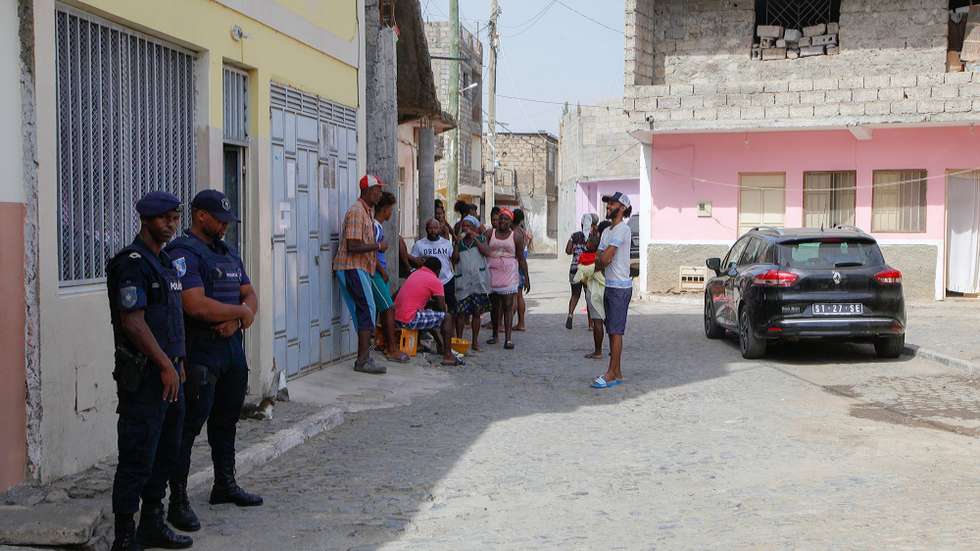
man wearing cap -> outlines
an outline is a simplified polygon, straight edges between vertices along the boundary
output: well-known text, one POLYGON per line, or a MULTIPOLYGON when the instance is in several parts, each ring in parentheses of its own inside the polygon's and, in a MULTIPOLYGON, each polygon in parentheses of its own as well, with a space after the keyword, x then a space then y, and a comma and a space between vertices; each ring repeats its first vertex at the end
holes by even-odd
POLYGON ((180 200, 168 192, 150 192, 135 205, 141 221, 140 232, 131 244, 117 253, 107 264, 107 287, 115 349, 114 376, 118 395, 118 464, 112 489, 112 504, 115 520, 113 551, 128 551, 148 547, 189 548, 194 541, 186 536, 174 534, 164 521, 162 501, 165 495, 167 481, 179 451, 185 404, 181 383, 184 377, 185 341, 180 282, 172 258, 162 250, 178 229, 180 200), (139 511, 142 498, 142 511, 137 531, 133 515, 139 511))
POLYGON ((228 199, 218 190, 203 190, 192 199, 192 226, 167 247, 181 280, 187 343, 187 379, 185 386, 187 413, 182 433, 180 456, 170 480, 171 494, 168 519, 179 530, 192 531, 200 530, 200 523, 189 502, 186 486, 193 444, 206 422, 215 478, 209 501, 213 504, 232 503, 238 506, 257 506, 263 503, 262 497, 247 492, 238 486, 235 476, 235 441, 237 424, 246 393, 248 371, 243 344, 243 331, 253 323, 257 308, 257 297, 239 254, 222 241, 229 224, 238 222, 228 199))
POLYGON ((624 219, 631 215, 631 206, 629 197, 620 192, 602 197, 607 209, 606 217, 613 224, 603 232, 598 248, 598 255, 596 261, 596 270, 602 270, 606 286, 603 301, 605 313, 605 325, 610 343, 610 357, 609 366, 605 374, 595 378, 591 386, 595 388, 604 389, 622 384, 621 357, 628 309, 632 294, 632 281, 629 268, 632 233, 624 219))
POLYGON ((377 251, 386 252, 387 242, 378 243, 375 235, 373 207, 381 198, 384 183, 378 177, 369 174, 362 177, 359 183, 360 197, 349 209, 345 215, 339 247, 333 262, 333 267, 339 283, 342 296, 350 313, 358 335, 358 352, 354 367, 355 371, 373 374, 385 374, 387 369, 382 365, 376 365, 370 356, 370 340, 373 334, 378 312, 373 292, 372 279, 377 267, 377 251))

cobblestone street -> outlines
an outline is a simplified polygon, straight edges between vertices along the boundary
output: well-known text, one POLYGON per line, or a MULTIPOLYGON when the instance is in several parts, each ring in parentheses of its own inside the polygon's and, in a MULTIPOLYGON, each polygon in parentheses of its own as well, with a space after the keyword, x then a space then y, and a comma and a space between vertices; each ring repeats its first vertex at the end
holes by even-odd
POLYGON ((454 384, 408 406, 349 414, 345 423, 243 477, 243 485, 266 496, 264 508, 208 507, 203 489, 192 497, 205 525, 195 536, 195 549, 486 549, 976 548, 980 543, 975 526, 980 411, 975 398, 977 386, 959 371, 920 359, 878 362, 870 346, 785 346, 764 362, 742 362, 734 342, 705 340, 698 306, 634 301, 623 359, 627 384, 604 392, 587 388, 590 378, 602 372, 604 364, 582 358, 592 345, 581 315, 570 332, 563 327, 567 295, 563 266, 549 260, 533 261, 528 334, 516 334, 516 351, 490 348, 459 370, 439 369, 454 384))

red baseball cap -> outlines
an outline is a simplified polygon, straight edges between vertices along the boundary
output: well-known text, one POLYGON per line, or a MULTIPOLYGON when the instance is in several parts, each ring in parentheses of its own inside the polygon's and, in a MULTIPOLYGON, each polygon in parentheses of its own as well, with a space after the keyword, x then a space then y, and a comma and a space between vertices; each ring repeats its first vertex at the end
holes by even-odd
POLYGON ((364 190, 370 187, 379 186, 384 186, 383 181, 377 176, 370 174, 366 174, 360 179, 359 186, 360 190, 364 190))

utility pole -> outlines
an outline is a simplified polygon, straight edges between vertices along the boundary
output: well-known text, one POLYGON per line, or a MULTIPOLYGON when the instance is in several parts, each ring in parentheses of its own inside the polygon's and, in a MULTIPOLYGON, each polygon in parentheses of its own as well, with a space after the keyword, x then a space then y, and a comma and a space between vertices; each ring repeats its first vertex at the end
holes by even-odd
POLYGON ((450 111, 455 118, 456 126, 451 132, 450 152, 448 165, 447 198, 446 210, 448 214, 452 209, 457 197, 459 186, 461 142, 459 129, 461 124, 460 115, 460 37, 459 0, 450 0, 450 56, 449 93, 450 111))
POLYGON ((489 223, 489 213, 495 203, 495 188, 497 171, 496 126, 495 110, 496 102, 496 78, 497 52, 499 44, 499 35, 497 31, 497 22, 500 11, 497 0, 491 0, 491 10, 488 28, 490 44, 490 56, 488 77, 489 81, 488 102, 488 118, 489 140, 491 151, 490 177, 484 179, 484 201, 483 218, 485 223, 489 223))

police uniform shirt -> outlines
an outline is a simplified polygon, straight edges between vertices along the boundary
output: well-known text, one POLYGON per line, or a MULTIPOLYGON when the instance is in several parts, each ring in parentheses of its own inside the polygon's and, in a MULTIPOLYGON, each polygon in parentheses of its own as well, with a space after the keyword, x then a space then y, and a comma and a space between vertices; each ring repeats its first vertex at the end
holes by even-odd
MULTIPOLYGON (((117 345, 126 345, 132 349, 133 345, 122 330, 121 313, 146 310, 149 305, 167 305, 169 293, 177 293, 176 300, 179 306, 179 294, 182 289, 179 279, 168 283, 166 279, 159 275, 150 263, 153 256, 165 269, 172 269, 173 263, 170 256, 162 250, 156 256, 137 235, 133 243, 110 261, 107 267, 107 286, 112 324, 117 345)), ((172 357, 183 356, 182 333, 179 344, 174 342, 161 342, 158 335, 158 344, 172 357)), ((181 325, 180 320, 173 320, 181 325)))
MULTIPOLYGON (((172 257, 183 287, 185 290, 204 287, 204 281, 207 276, 207 268, 199 255, 189 248, 182 245, 179 240, 168 246, 168 251, 172 257)), ((247 274, 240 256, 222 240, 215 240, 209 245, 201 240, 190 231, 184 230, 186 238, 196 240, 217 254, 231 256, 237 266, 238 274, 226 273, 225 277, 238 275, 240 285, 250 284, 250 279, 247 274)), ((238 304, 237 300, 234 304, 238 304)))

